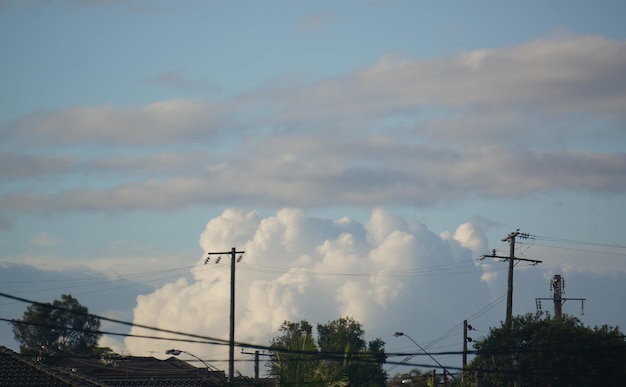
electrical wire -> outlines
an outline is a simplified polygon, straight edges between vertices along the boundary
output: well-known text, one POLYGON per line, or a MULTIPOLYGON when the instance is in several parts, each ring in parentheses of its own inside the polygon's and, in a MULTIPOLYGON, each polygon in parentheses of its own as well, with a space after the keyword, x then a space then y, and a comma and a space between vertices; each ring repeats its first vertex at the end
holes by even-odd
MULTIPOLYGON (((168 273, 168 275, 137 282, 133 282, 118 286, 111 286, 101 287, 93 290, 78 292, 73 292, 74 295, 80 295, 110 291, 139 286, 151 283, 158 282, 174 278, 180 278, 182 274, 170 274, 176 272, 192 269, 198 265, 192 266, 187 266, 171 269, 167 269, 155 271, 136 273, 110 280, 76 285, 68 285, 61 287, 31 289, 17 292, 21 294, 46 293, 50 293, 56 290, 61 290, 85 288, 100 285, 111 285, 123 281, 129 281, 134 278, 140 278, 162 273, 168 273)), ((106 276, 99 276, 97 277, 90 277, 74 279, 55 279, 40 281, 27 281, 39 283, 54 282, 90 281, 94 279, 110 278, 106 276)), ((194 272, 202 272, 210 268, 199 268, 194 272)), ((15 304, 12 302, 0 303, 0 306, 15 304)), ((22 283, 19 281, 3 281, 3 283, 22 283)))
POLYGON ((157 274, 167 273, 186 270, 193 268, 196 265, 189 265, 187 266, 158 270, 120 275, 116 273, 116 275, 108 275, 94 276, 79 278, 50 279, 44 280, 22 280, 10 281, 12 280, 3 281, 4 284, 23 283, 35 283, 58 282, 88 281, 99 280, 118 280, 123 279, 128 280, 134 278, 139 278, 157 274), (110 278, 112 277, 119 277, 117 278, 110 278))
POLYGON ((557 242, 572 244, 576 244, 601 247, 606 247, 622 249, 626 249, 626 245, 606 244, 607 243, 589 242, 569 239, 550 237, 535 235, 529 235, 529 239, 530 238, 537 240, 541 240, 557 242))
MULTIPOLYGON (((229 345, 228 341, 219 339, 211 339, 207 337, 207 340, 200 340, 155 336, 134 334, 97 330, 93 330, 62 326, 29 322, 12 319, 0 318, 0 320, 14 324, 18 324, 53 329, 57 329, 70 330, 84 333, 101 335, 103 334, 117 336, 140 338, 159 340, 172 341, 190 343, 196 343, 218 345, 229 345)), ((196 335, 181 333, 176 333, 178 334, 195 337, 199 337, 196 335)), ((160 331, 159 329, 154 329, 160 331)))
MULTIPOLYGON (((488 269, 477 267, 472 260, 439 265, 420 267, 411 267, 393 270, 379 270, 359 272, 322 272, 305 269, 298 269, 251 264, 242 262, 239 270, 270 274, 320 276, 365 277, 374 276, 396 278, 434 277, 452 275, 458 275, 490 272, 504 270, 499 268, 488 269)), ((106 287, 74 294, 78 295, 104 291, 109 291, 152 283, 178 277, 182 274, 171 274, 195 268, 194 273, 210 270, 208 267, 203 269, 198 267, 200 265, 190 265, 176 268, 136 273, 124 275, 112 280, 107 280, 108 276, 102 276, 68 279, 55 279, 40 281, 6 281, 5 284, 26 283, 39 283, 62 282, 66 285, 62 287, 49 287, 20 291, 19 294, 31 294, 41 292, 49 293, 57 290, 70 289, 78 289, 103 285, 124 281, 130 281, 134 279, 149 277, 158 274, 168 273, 168 275, 149 279, 119 286, 106 287), (92 281, 68 286, 67 282, 84 282, 92 281), (93 282, 94 279, 104 281, 93 282)), ((228 265, 217 265, 224 267, 228 265)))
MULTIPOLYGON (((484 273, 485 270, 476 266, 474 261, 463 261, 440 265, 421 267, 408 267, 392 270, 376 270, 357 272, 322 272, 305 269, 277 267, 262 265, 240 263, 240 270, 256 272, 260 273, 301 275, 310 276, 330 276, 353 277, 366 277, 375 276, 396 278, 413 277, 426 277, 450 275, 478 273, 484 273)), ((491 269, 486 271, 500 271, 501 269, 491 269)))
POLYGON ((136 327, 161 332, 196 338, 211 341, 228 343, 228 341, 212 337, 187 333, 166 329, 140 324, 129 322, 88 313, 81 312, 61 307, 57 307, 50 304, 47 304, 15 296, 0 292, 0 296, 22 302, 28 303, 42 307, 54 309, 99 319, 100 320, 111 322, 132 327, 136 327))
POLYGON ((533 244, 528 243, 520 242, 520 244, 525 244, 533 246, 538 246, 556 249, 566 250, 573 251, 587 252, 596 254, 600 254, 620 256, 626 256, 626 252, 622 253, 609 251, 597 250, 588 249, 574 248, 546 244, 536 243, 531 243, 533 244))
MULTIPOLYGON (((441 335, 437 338, 427 344, 422 346, 426 350, 430 349, 434 345, 456 333, 461 326, 462 328, 462 322, 461 324, 457 324, 441 335)), ((506 299, 506 293, 489 304, 479 310, 466 319, 469 321, 478 317, 492 309, 506 299)), ((414 357, 419 355, 424 352, 418 352, 416 353, 409 354, 401 361, 389 368, 387 371, 390 372, 398 367, 402 365, 412 365, 407 362, 414 357)), ((437 354, 432 352, 428 352, 432 354, 437 354)), ((467 353, 470 354, 469 350, 467 353)))
POLYGON ((553 244, 549 244, 535 243, 537 242, 530 243, 519 241, 522 244, 533 245, 558 249, 586 252, 601 254, 621 256, 626 256, 626 246, 622 245, 592 242, 569 239, 542 236, 538 235, 528 235, 528 238, 534 241, 542 241, 553 244), (578 248, 560 246, 561 244, 572 245, 589 246, 599 248, 604 248, 604 249, 578 248), (617 249, 617 251, 608 251, 605 249, 617 249))

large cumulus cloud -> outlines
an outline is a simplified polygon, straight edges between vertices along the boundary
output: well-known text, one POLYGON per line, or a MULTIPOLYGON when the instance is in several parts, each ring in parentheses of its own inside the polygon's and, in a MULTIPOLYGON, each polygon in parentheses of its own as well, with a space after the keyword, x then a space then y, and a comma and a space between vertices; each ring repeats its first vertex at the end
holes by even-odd
MULTIPOLYGON (((351 316, 363 323, 370 338, 387 336, 390 330, 411 325, 430 327, 437 333, 437 321, 452 325, 459 323, 450 317, 460 311, 445 307, 461 285, 486 297, 486 287, 480 280, 481 269, 475 266, 475 256, 486 248, 486 240, 481 230, 468 223, 450 233, 436 234, 420 223, 411 223, 382 209, 373 210, 369 220, 363 224, 347 218, 334 220, 309 217, 299 209, 283 209, 270 216, 230 208, 208 222, 199 242, 204 252, 228 252, 234 247, 245 252, 242 261, 236 264, 236 342, 267 345, 283 321, 306 319, 313 323, 326 322, 342 316, 351 316), (418 323, 415 319, 417 309, 433 318, 418 323), (444 286, 452 280, 455 286, 444 286)), ((133 322, 224 339, 228 338, 230 287, 230 255, 225 253, 217 265, 215 256, 205 265, 203 257, 194 268, 192 280, 179 279, 149 294, 138 296, 133 322)), ((161 352, 174 345, 184 345, 184 349, 217 362, 226 359, 224 347, 185 343, 164 343, 127 337, 124 347, 132 353, 161 352)), ((142 334, 149 332, 134 327, 130 333, 142 334)), ((474 311, 469 307, 459 312, 469 314, 474 311)))

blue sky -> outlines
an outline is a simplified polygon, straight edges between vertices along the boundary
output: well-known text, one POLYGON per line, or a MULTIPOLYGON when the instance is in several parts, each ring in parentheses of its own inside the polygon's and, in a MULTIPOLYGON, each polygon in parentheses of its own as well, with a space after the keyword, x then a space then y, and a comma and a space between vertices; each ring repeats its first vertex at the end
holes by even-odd
MULTIPOLYGON (((252 256, 241 286, 241 341, 266 344, 284 318, 324 322, 349 312, 387 342, 387 350, 404 350, 386 332, 401 329, 425 343, 502 296, 506 277, 494 265, 472 260, 493 248, 507 250, 501 239, 516 228, 539 237, 517 252, 545 262, 536 268, 520 267, 516 287, 516 313, 534 311, 534 298, 548 296, 548 279, 562 273, 576 297, 597 296, 586 305, 585 323, 626 326, 626 315, 606 302, 626 292, 623 232, 626 171, 626 30, 622 20, 626 6, 620 1, 481 2, 353 1, 332 2, 78 1, 0 1, 0 180, 0 272, 3 292, 47 302, 70 292, 95 312, 151 324, 177 322, 164 317, 164 309, 189 314, 178 294, 189 294, 210 304, 205 291, 225 279, 202 274, 203 253, 240 244, 252 256), (464 262, 472 265, 452 274, 399 278, 390 272, 443 265, 451 270, 464 262), (439 286, 454 277, 437 299, 422 297, 408 311, 404 304, 416 290, 439 286), (426 310, 435 320, 408 327, 407 323, 426 310), (476 294, 465 301, 458 297, 460 286, 476 294), (269 276, 263 266, 284 270, 269 276), (343 278, 314 281, 315 275, 343 278), (384 261, 381 251, 398 257, 384 261), (440 320, 451 321, 440 333, 440 320)), ((217 307, 228 299, 220 286, 213 291, 218 300, 203 322, 190 321, 177 328, 225 335, 227 313, 217 307)), ((152 343, 110 341, 105 344, 137 354, 163 350, 152 343)), ((476 322, 486 328, 497 325, 505 308, 501 303, 476 322)), ((25 306, 8 303, 5 318, 19 318, 25 306)), ((1 345, 16 347, 7 327, 0 332, 1 345)), ((198 346, 192 350, 208 357, 220 352, 198 346)))

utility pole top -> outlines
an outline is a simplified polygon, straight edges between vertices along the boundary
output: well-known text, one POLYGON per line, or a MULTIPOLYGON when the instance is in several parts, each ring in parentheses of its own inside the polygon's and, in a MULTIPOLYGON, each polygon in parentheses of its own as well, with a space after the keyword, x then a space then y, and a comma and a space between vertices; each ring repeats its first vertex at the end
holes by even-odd
POLYGON ((508 260, 509 267, 508 268, 507 295, 506 327, 510 328, 512 319, 513 289, 513 277, 514 261, 524 261, 529 262, 533 265, 543 262, 539 260, 515 257, 515 242, 517 237, 523 238, 529 238, 529 233, 520 233, 519 228, 516 231, 512 232, 501 240, 504 242, 508 241, 510 246, 509 251, 509 256, 497 256, 494 248, 492 255, 484 255, 479 258, 482 259, 488 257, 508 260))
POLYGON ((519 229, 515 230, 517 231, 512 232, 504 238, 501 240, 504 242, 508 241, 517 237, 519 237, 523 239, 527 239, 531 236, 530 235, 529 233, 521 233, 519 229))
POLYGON ((568 300, 576 300, 581 301, 581 314, 585 315, 584 314, 584 304, 585 298, 565 298, 563 297, 565 285, 565 281, 561 275, 556 274, 550 282, 550 288, 553 292, 553 298, 535 298, 536 306, 539 311, 541 310, 541 300, 552 300, 554 304, 554 319, 562 319, 562 305, 568 300))

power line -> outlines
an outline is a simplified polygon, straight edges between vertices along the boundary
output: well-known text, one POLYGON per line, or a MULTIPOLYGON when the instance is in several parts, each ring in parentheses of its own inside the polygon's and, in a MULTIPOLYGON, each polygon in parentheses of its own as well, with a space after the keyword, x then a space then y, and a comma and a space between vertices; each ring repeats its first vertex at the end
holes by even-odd
POLYGON ((21 283, 35 283, 58 282, 67 282, 84 281, 103 280, 107 279, 112 281, 123 280, 128 280, 132 278, 137 278, 149 276, 155 274, 168 273, 178 271, 187 270, 195 267, 197 265, 189 265, 187 266, 150 271, 133 273, 109 275, 91 276, 87 277, 71 278, 55 279, 21 280, 12 281, 10 280, 2 282, 6 284, 21 283))
MULTIPOLYGON (((561 345, 557 348, 547 343, 537 348, 524 349, 520 348, 515 348, 491 351, 480 351, 480 353, 486 356, 508 354, 513 352, 518 353, 571 352, 575 352, 583 349, 588 350, 592 350, 596 348, 622 348, 626 347, 626 342, 615 343, 610 346, 603 342, 598 343, 594 346, 587 342, 583 341, 578 341, 561 345)), ((173 337, 162 337, 158 336, 142 335, 67 327, 62 327, 65 329, 82 332, 103 334, 159 340, 196 343, 218 345, 227 345, 227 341, 216 339, 219 341, 207 340, 199 340, 185 339, 173 337)), ((335 352, 307 351, 268 346, 255 345, 246 343, 238 343, 238 346, 246 346, 276 352, 312 356, 312 358, 342 360, 346 352, 339 351, 335 352)), ((385 352, 385 357, 416 356, 432 356, 461 355, 464 351, 441 351, 437 352, 420 352, 416 353, 396 352, 385 352)), ((0 321, 56 329, 61 328, 57 325, 27 322, 9 319, 0 318, 0 321)), ((349 355, 357 357, 363 357, 364 360, 371 359, 371 352, 366 351, 364 352, 353 352, 349 355)), ((389 361, 385 361, 386 364, 413 365, 404 361, 399 362, 389 361)), ((620 337, 606 337, 603 341, 614 341, 620 337)), ((474 350, 466 352, 470 354, 477 354, 479 351, 474 350)), ((444 366, 453 370, 459 368, 444 366)), ((191 334, 185 334, 189 336, 196 336, 191 334)), ((223 361, 221 360, 213 359, 213 361, 223 361)), ((74 357, 71 354, 66 357, 74 357)), ((624 341, 624 336, 620 338, 624 341)))
MULTIPOLYGON (((496 272, 504 269, 498 268, 482 269, 475 266, 474 262, 456 262, 449 264, 420 267, 412 267, 395 270, 385 270, 358 272, 319 272, 306 269, 296 270, 279 267, 246 264, 242 263, 240 270, 262 273, 267 273, 316 276, 368 277, 374 275, 383 277, 398 278, 433 277, 491 272, 496 272)), ((136 278, 148 277, 155 274, 176 272, 196 268, 194 272, 205 271, 196 265, 170 269, 136 273, 118 277, 107 281, 91 282, 82 284, 68 285, 61 287, 51 287, 19 291, 20 294, 29 294, 41 292, 49 292, 57 290, 86 288, 101 285, 115 284, 125 280, 130 281, 136 278)), ((79 295, 105 291, 111 291, 138 286, 148 283, 156 282, 178 277, 178 274, 174 274, 131 283, 119 286, 109 286, 73 293, 79 295)), ((82 282, 109 278, 106 275, 71 279, 53 279, 41 281, 27 281, 36 283, 73 282, 82 282)), ((10 281, 6 283, 26 283, 23 281, 10 281)))
POLYGON ((537 240, 541 240, 557 242, 573 244, 587 245, 591 246, 604 247, 609 247, 613 248, 626 249, 626 245, 620 245, 603 243, 593 242, 588 242, 577 240, 568 239, 551 237, 540 236, 538 235, 528 234, 528 237, 537 240))
POLYGON ((81 312, 61 307, 54 306, 50 304, 43 303, 15 296, 0 292, 0 296, 22 302, 38 305, 44 307, 63 311, 99 319, 105 321, 116 323, 132 327, 136 327, 167 333, 197 338, 211 341, 224 342, 226 341, 224 340, 211 337, 187 333, 140 324, 125 321, 88 313, 81 312))
MULTIPOLYGON (((528 349, 514 348, 492 351, 481 351, 482 356, 500 355, 544 353, 576 353, 582 350, 589 351, 597 348, 608 349, 621 349, 626 348, 623 335, 619 337, 608 337, 603 340, 609 341, 622 340, 618 343, 614 342, 610 346, 603 342, 592 344, 582 341, 563 344, 556 348, 548 343, 542 346, 528 349)), ((340 361, 344 360, 345 352, 327 352, 292 350, 288 350, 280 348, 263 346, 254 346, 260 349, 266 349, 272 352, 276 352, 308 355, 308 357, 298 359, 298 361, 315 361, 319 360, 340 361)), ((142 338, 160 340, 167 340, 181 342, 195 342, 208 344, 227 345, 223 342, 217 343, 177 338, 165 338, 156 336, 138 335, 102 331, 66 328, 72 330, 142 338)), ((371 352, 350 352, 351 357, 359 361, 367 361, 378 362, 371 357, 371 352)), ((411 366, 420 367, 433 367, 429 364, 415 363, 404 360, 399 362, 395 361, 385 360, 384 364, 411 366)), ((463 353, 458 351, 437 352, 408 354, 412 356, 434 356, 459 355, 463 353)), ((514 372, 510 370, 495 369, 492 370, 481 368, 480 371, 486 373, 501 373, 514 372)), ((387 358, 407 355, 407 353, 384 353, 387 358)), ((18 322, 19 323, 53 328, 58 327, 53 325, 18 322)), ((454 366, 440 365, 448 369, 461 371, 462 368, 454 366)), ((63 355, 63 357, 72 358, 78 357, 75 355, 63 355)), ((15 322, 17 321, 0 318, 1 321, 15 322)), ((479 351, 466 351, 470 354, 477 354, 479 351)), ((224 360, 211 359, 216 363, 224 360)), ((465 371, 476 371, 472 367, 465 371)))
POLYGON ((0 321, 4 321, 6 322, 52 329, 58 329, 60 328, 84 333, 95 334, 103 334, 117 336, 140 338, 169 341, 192 343, 196 343, 218 345, 228 345, 226 341, 218 339, 212 340, 198 340, 178 338, 155 336, 134 334, 97 330, 93 330, 48 324, 44 324, 12 319, 0 318, 0 321))
POLYGON ((610 251, 600 250, 585 249, 568 247, 551 245, 538 243, 527 243, 521 242, 519 243, 534 246, 540 246, 549 248, 566 250, 573 251, 588 252, 598 254, 612 255, 619 256, 626 256, 626 252, 624 253, 610 251))
POLYGON ((267 266, 248 264, 242 264, 240 270, 262 273, 313 276, 331 276, 354 277, 368 277, 374 275, 382 277, 392 277, 396 278, 409 277, 428 277, 450 275, 480 273, 495 271, 500 271, 501 269, 494 269, 486 270, 476 267, 474 260, 473 261, 458 262, 442 265, 419 267, 409 267, 393 270, 376 270, 357 272, 322 272, 305 269, 299 269, 267 266), (460 271, 463 269, 473 269, 467 270, 460 271))
MULTIPOLYGON (((456 333, 462 324, 457 324, 445 332, 437 338, 433 340, 427 344, 423 346, 426 350, 430 349, 434 345, 456 333)), ((505 294, 479 310, 466 319, 469 320, 476 318, 492 309, 499 304, 506 298, 506 294, 505 294)), ((401 365, 411 365, 409 362, 412 358, 419 355, 421 353, 412 353, 407 355, 404 360, 393 365, 386 371, 390 372, 395 369, 401 365)), ((471 354, 469 351, 466 353, 471 354)), ((436 353, 430 352, 436 354, 436 353)))

